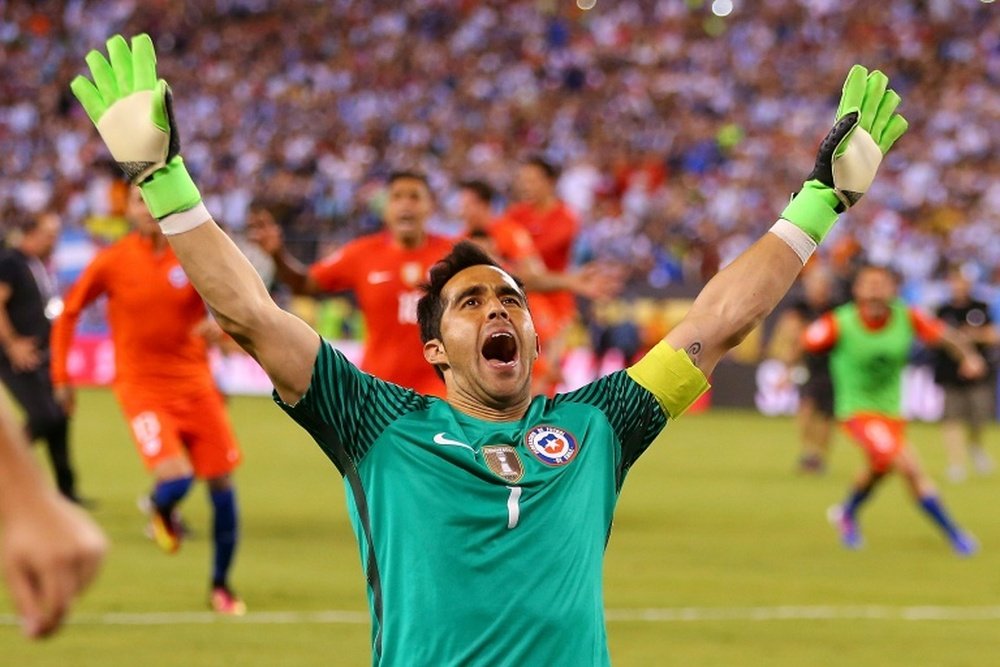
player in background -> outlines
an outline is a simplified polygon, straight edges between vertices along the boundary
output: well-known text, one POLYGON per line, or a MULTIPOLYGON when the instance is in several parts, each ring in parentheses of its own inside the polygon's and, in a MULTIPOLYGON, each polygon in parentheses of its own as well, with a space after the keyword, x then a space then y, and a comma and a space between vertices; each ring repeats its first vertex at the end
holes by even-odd
POLYGON ((366 336, 361 368, 375 376, 424 393, 443 396, 444 386, 439 377, 419 356, 421 346, 416 316, 416 304, 420 296, 419 285, 425 280, 430 266, 450 251, 453 242, 427 232, 425 226, 434 208, 434 199, 425 175, 410 170, 391 173, 387 183, 388 195, 384 216, 386 230, 354 239, 334 253, 306 268, 285 249, 280 226, 271 217, 257 216, 248 224, 248 237, 274 258, 277 280, 288 285, 295 294, 315 295, 349 291, 354 294, 365 321, 366 336))
POLYGON ((809 354, 802 346, 802 334, 808 325, 842 302, 834 294, 835 287, 832 274, 825 266, 814 263, 803 271, 800 279, 802 294, 782 312, 775 326, 770 347, 772 356, 785 363, 793 379, 799 386, 799 404, 796 416, 801 449, 797 469, 804 474, 822 474, 825 470, 835 424, 834 413, 833 384, 830 374, 828 353, 809 354), (795 377, 800 372, 804 377, 795 377))
MULTIPOLYGON (((459 183, 459 216, 465 227, 465 236, 478 244, 500 261, 504 268, 524 283, 528 296, 536 331, 543 342, 558 337, 561 322, 548 295, 565 291, 594 301, 615 297, 622 289, 623 275, 617 267, 607 264, 592 263, 575 270, 553 271, 548 269, 531 236, 523 226, 509 217, 496 217, 493 212, 495 190, 483 180, 470 180, 459 183)), ((558 363, 558 359, 551 362, 543 354, 536 363, 533 377, 541 381, 550 376, 550 363, 558 363)), ((533 388, 538 393, 544 393, 551 389, 550 385, 540 384, 533 388)))
POLYGON ((942 432, 948 459, 947 477, 954 482, 962 482, 967 476, 968 457, 972 460, 973 467, 978 474, 985 475, 993 471, 994 463, 982 444, 983 426, 994 419, 996 410, 995 391, 996 382, 995 369, 990 362, 993 354, 1000 341, 1000 332, 990 316, 988 304, 972 297, 972 282, 959 266, 948 271, 951 299, 935 311, 938 318, 961 332, 972 343, 987 362, 988 371, 979 378, 965 378, 959 372, 959 367, 951 357, 938 350, 935 356, 935 381, 944 388, 945 399, 942 432))
POLYGON ((956 553, 963 556, 972 555, 977 549, 976 541, 956 524, 944 508, 933 482, 924 471, 914 450, 907 445, 902 410, 902 373, 916 338, 931 346, 943 347, 959 362, 961 374, 966 377, 980 377, 985 371, 985 361, 957 331, 918 310, 908 307, 898 298, 896 277, 889 268, 869 264, 859 269, 852 285, 852 301, 824 315, 809 326, 803 335, 803 346, 812 353, 830 353, 830 365, 834 386, 835 414, 851 437, 861 446, 867 457, 867 465, 859 472, 843 504, 832 506, 827 516, 839 531, 845 548, 856 549, 863 545, 857 517, 860 508, 879 484, 894 468, 902 474, 915 500, 931 520, 943 531, 956 553))
POLYGON ((41 438, 45 441, 56 484, 62 494, 75 502, 82 502, 77 493, 76 477, 69 450, 69 413, 54 397, 49 371, 50 361, 49 337, 51 326, 50 319, 58 313, 59 305, 58 295, 46 264, 55 248, 61 228, 60 216, 51 212, 42 212, 25 219, 15 232, 15 245, 0 254, 0 378, 10 393, 23 409, 26 416, 25 429, 30 443, 41 438))
POLYGON ((102 295, 107 296, 107 312, 115 355, 116 373, 113 388, 143 462, 156 481, 150 495, 152 536, 159 547, 170 554, 179 550, 183 532, 176 509, 197 478, 206 481, 212 510, 213 557, 210 594, 210 606, 220 614, 243 615, 246 606, 230 587, 229 576, 238 542, 238 506, 232 476, 242 457, 219 391, 211 374, 204 335, 206 307, 141 199, 138 188, 131 188, 126 213, 134 231, 98 253, 66 294, 63 314, 56 320, 52 334, 52 378, 57 394, 67 405, 73 401, 73 388, 66 364, 78 319, 84 309, 102 295))
POLYGON ((359 371, 301 320, 277 307, 251 264, 212 219, 179 153, 180 144, 165 82, 157 80, 154 48, 147 34, 127 41, 116 35, 106 43, 111 63, 97 50, 86 56, 94 82, 80 75, 70 85, 123 171, 136 183, 187 272, 223 328, 258 360, 273 382, 277 403, 307 430, 343 476, 368 585, 374 665, 509 664, 609 665, 602 585, 603 559, 618 496, 628 471, 661 431, 707 389, 707 375, 774 308, 842 212, 868 190, 883 156, 908 127, 894 111, 899 101, 883 73, 855 65, 848 76, 834 125, 821 144, 814 168, 771 230, 710 280, 680 323, 636 365, 554 398, 530 395, 532 364, 538 353, 538 340, 521 286, 473 243, 461 243, 433 268, 418 307, 424 359, 445 377, 446 401, 418 393, 359 371))
MULTIPOLYGON (((554 165, 539 155, 531 155, 518 167, 515 180, 515 193, 518 199, 503 215, 525 228, 530 235, 547 269, 554 273, 567 273, 570 268, 573 245, 579 230, 579 222, 576 213, 557 197, 556 188, 559 172, 554 165)), ((540 331, 544 357, 547 361, 548 375, 536 379, 536 385, 544 388, 547 393, 552 393, 561 380, 561 363, 566 350, 566 336, 577 315, 574 293, 566 288, 545 293, 539 300, 547 301, 547 310, 552 322, 540 331)))
POLYGON ((29 452, 29 446, 4 400, 0 397, 0 565, 25 635, 32 638, 45 637, 56 631, 62 623, 75 597, 84 591, 97 574, 107 546, 106 539, 99 528, 86 514, 55 492, 42 475, 29 452))

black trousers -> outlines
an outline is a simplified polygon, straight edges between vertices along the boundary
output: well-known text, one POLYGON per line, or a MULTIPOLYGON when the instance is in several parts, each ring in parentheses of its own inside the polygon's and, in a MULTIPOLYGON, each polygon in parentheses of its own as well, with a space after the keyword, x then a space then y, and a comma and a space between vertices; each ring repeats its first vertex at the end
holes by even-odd
POLYGON ((7 359, 0 360, 0 379, 26 413, 26 430, 29 441, 45 440, 58 489, 67 498, 76 499, 75 475, 70 459, 68 441, 68 417, 54 397, 47 360, 36 369, 26 372, 17 372, 12 369, 7 359))

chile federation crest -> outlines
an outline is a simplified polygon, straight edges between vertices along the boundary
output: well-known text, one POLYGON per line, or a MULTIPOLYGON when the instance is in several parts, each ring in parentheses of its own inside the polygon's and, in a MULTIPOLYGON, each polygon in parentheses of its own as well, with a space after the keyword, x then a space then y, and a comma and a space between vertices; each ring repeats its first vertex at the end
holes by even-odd
POLYGON ((525 436, 526 445, 536 458, 546 465, 559 466, 569 463, 575 456, 578 450, 578 443, 575 437, 567 431, 558 427, 546 425, 540 425, 532 428, 525 436))

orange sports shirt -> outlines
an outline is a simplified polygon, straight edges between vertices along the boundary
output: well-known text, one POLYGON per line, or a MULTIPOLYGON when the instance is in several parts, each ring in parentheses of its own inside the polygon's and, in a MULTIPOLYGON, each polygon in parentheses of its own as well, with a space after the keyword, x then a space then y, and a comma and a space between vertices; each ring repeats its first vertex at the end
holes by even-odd
POLYGON ((191 284, 170 247, 155 251, 151 240, 136 233, 131 233, 99 252, 65 296, 64 310, 53 326, 51 341, 53 382, 58 385, 68 383, 67 359, 77 321, 84 308, 103 294, 108 296, 107 312, 115 353, 116 385, 138 391, 175 393, 215 387, 207 359, 207 343, 194 331, 207 314, 203 301, 191 284))
POLYGON ((424 393, 444 396, 444 384, 424 358, 417 317, 417 303, 422 294, 419 285, 426 280, 431 266, 451 251, 452 241, 429 234, 422 245, 412 250, 401 247, 387 231, 358 238, 310 267, 309 274, 318 286, 326 292, 352 291, 356 297, 365 321, 366 337, 361 368, 372 375, 424 393))
MULTIPOLYGON (((527 230, 546 266, 550 271, 563 272, 569 268, 573 243, 578 232, 579 224, 576 214, 562 201, 544 212, 526 203, 513 204, 506 213, 507 218, 519 224, 527 230)), ((567 323, 574 316, 576 309, 573 293, 566 291, 545 293, 545 297, 551 304, 558 317, 567 323)))

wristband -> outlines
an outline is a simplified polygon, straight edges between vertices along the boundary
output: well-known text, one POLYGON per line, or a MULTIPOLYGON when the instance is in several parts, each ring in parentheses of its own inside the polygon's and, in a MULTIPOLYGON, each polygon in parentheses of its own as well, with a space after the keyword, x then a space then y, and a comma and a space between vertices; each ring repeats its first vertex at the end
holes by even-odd
POLYGON ((211 216, 204 204, 200 201, 194 207, 184 211, 170 214, 159 221, 160 227, 163 234, 169 236, 183 233, 191 230, 211 220, 211 216))
POLYGON ((770 228, 769 232, 775 235, 787 244, 796 254, 802 262, 804 266, 818 246, 817 242, 806 232, 788 220, 780 219, 770 228))

